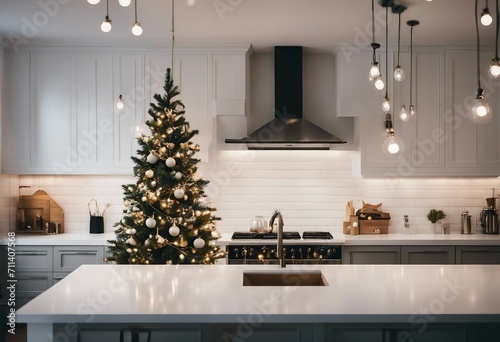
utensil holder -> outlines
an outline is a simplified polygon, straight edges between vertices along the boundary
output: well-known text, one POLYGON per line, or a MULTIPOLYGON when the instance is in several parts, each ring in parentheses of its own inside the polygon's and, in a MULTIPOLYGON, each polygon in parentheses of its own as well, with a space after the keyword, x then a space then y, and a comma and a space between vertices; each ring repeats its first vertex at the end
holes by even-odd
POLYGON ((99 234, 104 233, 104 220, 103 216, 90 216, 90 233, 93 234, 99 234))

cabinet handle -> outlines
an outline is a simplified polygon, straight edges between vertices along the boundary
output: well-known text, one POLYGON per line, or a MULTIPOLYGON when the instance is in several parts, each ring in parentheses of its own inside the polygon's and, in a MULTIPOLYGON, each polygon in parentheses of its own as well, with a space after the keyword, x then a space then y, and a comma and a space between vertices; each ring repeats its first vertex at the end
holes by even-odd
POLYGON ((59 277, 54 277, 54 280, 61 280, 65 278, 61 276, 59 277))
POLYGON ((47 280, 48 278, 48 276, 30 276, 24 277, 20 276, 22 277, 17 277, 17 280, 47 280))
POLYGON ((66 251, 62 252, 61 251, 61 255, 97 255, 97 252, 78 251, 64 252, 66 251))
POLYGON ((17 251, 16 254, 19 255, 32 256, 47 255, 47 252, 42 252, 44 251, 39 252, 35 252, 21 251, 17 251))

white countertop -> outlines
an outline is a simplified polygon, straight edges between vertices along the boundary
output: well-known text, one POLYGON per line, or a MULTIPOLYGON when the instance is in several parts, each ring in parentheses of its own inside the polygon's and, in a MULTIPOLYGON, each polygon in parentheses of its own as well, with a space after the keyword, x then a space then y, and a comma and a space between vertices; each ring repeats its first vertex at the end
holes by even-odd
POLYGON ((274 265, 268 266, 215 265, 207 266, 186 265, 182 266, 156 265, 141 266, 133 265, 84 265, 18 310, 16 319, 20 323, 38 323, 45 324, 71 322, 82 323, 237 323, 239 319, 257 314, 269 323, 349 323, 408 323, 410 319, 418 319, 419 315, 431 314, 434 322, 497 322, 500 318, 500 298, 497 294, 500 281, 500 265, 330 265, 326 266, 308 265, 290 265, 284 270, 274 265), (242 286, 243 273, 247 271, 286 272, 303 269, 321 271, 329 285, 324 287, 268 286, 254 287, 242 286))
MULTIPOLYGON (((465 235, 463 234, 417 234, 407 235, 395 233, 376 235, 351 235, 339 233, 332 233, 333 240, 309 239, 311 240, 284 240, 284 244, 320 244, 353 245, 447 245, 496 245, 500 246, 500 235, 476 234, 465 235)), ((108 245, 107 240, 114 240, 116 237, 115 233, 94 234, 84 233, 66 233, 55 235, 16 235, 16 245, 108 245)), ((218 243, 223 246, 229 244, 243 244, 247 245, 268 243, 269 244, 275 243, 277 240, 259 240, 255 239, 241 240, 231 240, 232 233, 222 233, 218 243)), ((7 237, 0 237, 0 245, 7 245, 7 237)))

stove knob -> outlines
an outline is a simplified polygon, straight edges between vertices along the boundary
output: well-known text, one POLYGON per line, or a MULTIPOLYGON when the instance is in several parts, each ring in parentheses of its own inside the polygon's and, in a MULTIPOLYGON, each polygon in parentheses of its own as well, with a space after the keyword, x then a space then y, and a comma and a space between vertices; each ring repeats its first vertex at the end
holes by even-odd
POLYGON ((234 248, 233 253, 234 251, 235 257, 235 258, 239 258, 239 249, 238 248, 234 248))
POLYGON ((290 251, 291 255, 291 259, 295 259, 295 249, 293 248, 292 247, 290 251))
POLYGON ((310 258, 311 252, 311 250, 313 249, 309 248, 307 250, 307 258, 310 258))
POLYGON ((298 253, 299 251, 299 259, 303 259, 303 252, 302 248, 299 248, 298 253))
POLYGON ((253 257, 254 249, 254 248, 250 248, 249 253, 250 258, 252 255, 253 257))
POLYGON ((271 258, 271 255, 275 254, 275 249, 268 249, 267 252, 267 258, 271 258))
POLYGON ((332 252, 332 249, 328 248, 330 249, 327 250, 326 257, 329 258, 332 252))
POLYGON ((246 247, 243 247, 242 251, 242 255, 245 259, 246 257, 248 252, 247 251, 246 247))

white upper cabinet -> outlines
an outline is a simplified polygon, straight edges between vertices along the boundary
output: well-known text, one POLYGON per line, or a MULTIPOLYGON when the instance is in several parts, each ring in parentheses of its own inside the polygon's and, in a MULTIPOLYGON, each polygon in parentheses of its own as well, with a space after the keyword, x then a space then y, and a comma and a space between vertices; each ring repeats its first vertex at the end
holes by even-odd
MULTIPOLYGON (((3 172, 19 174, 133 174, 133 157, 140 146, 130 132, 131 127, 150 119, 148 112, 155 93, 163 96, 166 70, 172 66, 171 53, 154 49, 148 53, 137 49, 62 48, 52 49, 40 47, 5 53, 6 73, 5 77, 6 95, 3 117, 3 172), (124 98, 125 108, 119 112, 115 105, 120 94, 124 98)), ((196 157, 207 162, 214 135, 213 123, 215 114, 244 115, 246 111, 248 87, 248 45, 237 44, 233 46, 216 46, 190 45, 178 47, 174 59, 174 84, 180 88, 180 98, 186 107, 185 114, 192 130, 200 131, 192 140, 200 145, 201 150, 196 157)))
POLYGON ((482 51, 481 58, 481 84, 492 110, 492 120, 485 125, 478 125, 469 120, 471 104, 475 97, 477 87, 476 50, 450 50, 446 52, 447 73, 446 114, 447 136, 447 167, 459 174, 465 174, 491 176, 500 176, 500 140, 499 136, 500 126, 500 100, 498 83, 496 84, 488 79, 487 74, 490 61, 495 54, 490 51, 482 51))
MULTIPOLYGON (((493 113, 492 121, 486 125, 477 125, 469 119, 469 109, 477 88, 475 49, 448 50, 441 48, 415 48, 413 58, 413 74, 412 95, 417 113, 415 118, 409 122, 400 122, 398 101, 403 102, 409 107, 409 82, 410 72, 406 67, 406 78, 402 86, 395 85, 392 93, 394 100, 393 119, 396 133, 405 140, 405 152, 398 156, 389 158, 379 147, 384 139, 382 130, 376 131, 374 127, 379 127, 379 118, 363 116, 360 120, 361 171, 364 176, 406 177, 411 176, 500 176, 500 139, 498 135, 500 128, 500 97, 495 95, 499 86, 489 81, 486 75, 492 53, 483 52, 481 63, 483 79, 482 85, 488 97, 493 113)), ((406 52, 401 59, 403 67, 409 64, 409 56, 406 52)), ((376 107, 380 106, 383 96, 381 94, 376 107)))

